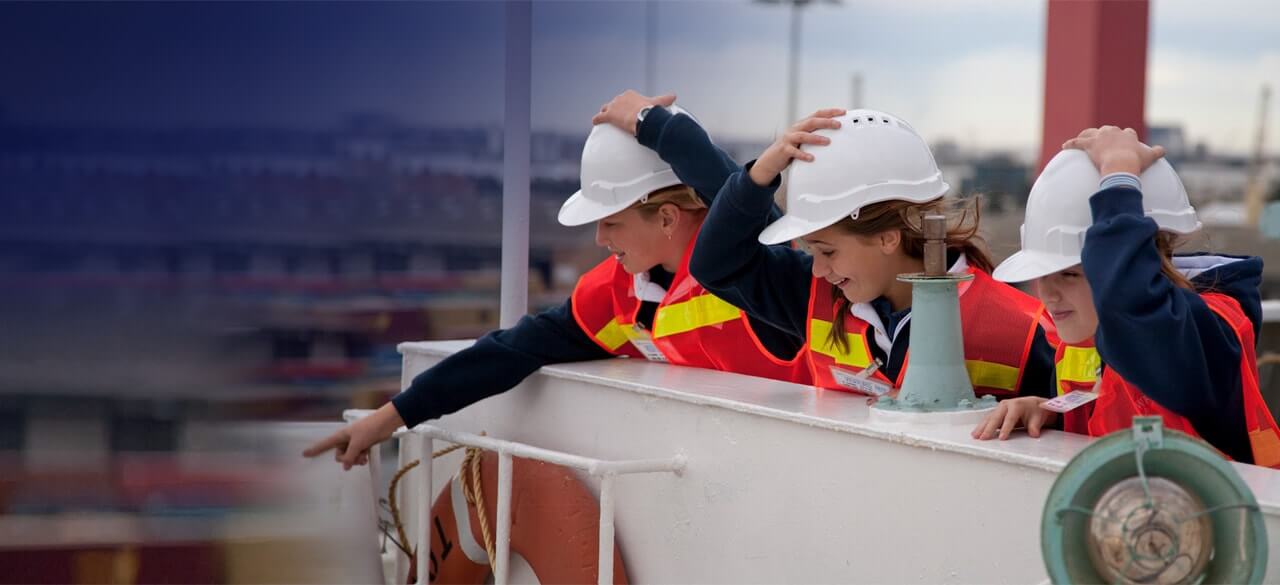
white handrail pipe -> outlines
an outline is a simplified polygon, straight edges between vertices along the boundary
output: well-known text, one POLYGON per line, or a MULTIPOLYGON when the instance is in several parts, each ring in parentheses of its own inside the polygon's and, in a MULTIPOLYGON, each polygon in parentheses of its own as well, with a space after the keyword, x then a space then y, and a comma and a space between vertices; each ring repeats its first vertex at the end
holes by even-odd
POLYGON ((499 452, 497 519, 495 584, 500 585, 506 585, 509 579, 510 557, 511 499, 513 468, 512 454, 499 452))
POLYGON ((603 585, 611 585, 613 581, 613 552, 615 536, 613 491, 615 475, 607 474, 602 477, 600 491, 599 549, 598 574, 598 584, 603 585))
MULTIPOLYGON (((432 483, 433 462, 432 455, 434 449, 433 444, 433 438, 429 435, 421 435, 421 457, 419 465, 422 484, 421 492, 425 495, 425 499, 421 496, 417 499, 418 513, 418 530, 419 534, 417 551, 418 561, 416 575, 417 585, 428 585, 430 572, 431 515, 433 490, 432 483)), ((401 451, 405 446, 405 441, 401 439, 401 451)))
MULTIPOLYGON (((601 479, 600 497, 598 583, 613 583, 613 551, 615 539, 614 504, 614 484, 617 475, 662 472, 681 475, 687 464, 686 458, 680 454, 668 459, 602 460, 544 449, 524 444, 468 433, 447 430, 424 423, 411 429, 399 428, 392 436, 401 440, 401 454, 405 452, 407 439, 416 436, 421 438, 422 496, 418 498, 418 550, 417 584, 426 585, 429 578, 432 480, 433 440, 437 438, 452 443, 496 452, 499 457, 494 579, 495 584, 504 585, 508 582, 510 566, 511 494, 513 478, 513 456, 537 460, 582 470, 601 479)), ((350 422, 371 414, 371 410, 350 409, 343 412, 344 420, 350 422)), ((371 473, 376 486, 378 474, 371 463, 371 473)), ((371 448, 371 458, 376 455, 378 446, 371 448)), ((377 513, 377 497, 375 489, 375 513, 377 513)))

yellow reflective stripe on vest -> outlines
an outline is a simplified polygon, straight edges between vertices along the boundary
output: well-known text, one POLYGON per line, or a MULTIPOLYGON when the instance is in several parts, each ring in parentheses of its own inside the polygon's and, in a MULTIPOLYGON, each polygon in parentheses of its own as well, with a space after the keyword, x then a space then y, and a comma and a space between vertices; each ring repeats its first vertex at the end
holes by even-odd
POLYGON ((629 338, 626 331, 628 327, 619 324, 616 317, 595 334, 595 338, 611 351, 615 351, 624 344, 628 342, 629 338))
POLYGON ((1019 369, 1007 365, 991 362, 975 360, 966 360, 965 364, 973 386, 1015 391, 1018 383, 1019 369))
POLYGON ((659 308, 655 316, 654 329, 654 339, 691 331, 702 327, 714 325, 739 318, 742 312, 736 307, 711 294, 704 294, 686 301, 659 308))
POLYGON ((1057 363, 1055 367, 1056 376, 1059 381, 1082 383, 1093 383, 1096 379, 1098 370, 1101 366, 1101 359, 1095 348, 1066 346, 1062 360, 1057 363))
POLYGON ((844 334, 849 343, 848 349, 844 350, 834 345, 830 338, 833 326, 831 322, 815 319, 810 319, 810 350, 831 357, 838 363, 864 369, 870 366, 869 353, 862 335, 848 333, 844 334))

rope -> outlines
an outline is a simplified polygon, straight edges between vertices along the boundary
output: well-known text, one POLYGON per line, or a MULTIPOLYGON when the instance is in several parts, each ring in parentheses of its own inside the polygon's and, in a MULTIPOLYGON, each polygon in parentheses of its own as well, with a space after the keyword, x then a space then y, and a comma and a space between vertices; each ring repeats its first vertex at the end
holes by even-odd
MULTIPOLYGON (((481 483, 480 465, 484 451, 479 448, 456 444, 431 453, 433 460, 465 447, 466 450, 460 472, 464 497, 469 504, 475 506, 479 518, 482 535, 491 570, 496 571, 496 562, 495 541, 490 532, 481 483), (470 483, 466 478, 469 468, 471 474, 470 483)), ((388 500, 391 516, 400 541, 395 544, 409 557, 416 557, 416 547, 409 551, 407 537, 400 514, 396 496, 398 484, 406 473, 421 463, 420 459, 409 462, 398 470, 389 485, 388 500)), ((486 436, 483 430, 479 435, 486 436)))
MULTIPOLYGON (((453 445, 453 446, 441 449, 433 452, 432 459, 438 458, 464 447, 464 445, 458 444, 453 445)), ((481 436, 485 435, 482 431, 481 436)), ((413 462, 417 464, 417 461, 413 462)))
POLYGON ((480 448, 468 447, 460 472, 465 476, 468 468, 471 472, 471 481, 469 486, 464 476, 463 481, 463 492, 467 502, 475 506, 480 523, 483 540, 491 569, 496 573, 496 563, 495 542, 490 533, 481 483, 480 466, 483 452, 480 448))
POLYGON ((396 473, 390 483, 388 494, 388 502, 390 511, 399 539, 396 543, 397 547, 407 555, 411 557, 416 554, 416 549, 412 551, 408 549, 408 541, 401 518, 397 502, 397 488, 400 481, 405 474, 410 470, 419 465, 420 460, 415 460, 400 468, 396 473))

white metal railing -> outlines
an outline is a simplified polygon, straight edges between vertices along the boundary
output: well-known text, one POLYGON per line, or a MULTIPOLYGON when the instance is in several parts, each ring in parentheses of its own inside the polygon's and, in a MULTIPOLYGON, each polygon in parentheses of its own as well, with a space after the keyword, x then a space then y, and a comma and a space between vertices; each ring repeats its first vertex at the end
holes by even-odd
MULTIPOLYGON (((419 439, 423 463, 419 464, 421 484, 426 494, 417 498, 419 543, 419 561, 417 565, 417 585, 428 584, 430 538, 432 490, 432 466, 433 440, 438 439, 460 445, 493 451, 499 455, 498 480, 497 525, 494 581, 496 585, 507 585, 509 576, 512 472, 512 456, 536 460, 581 470, 600 479, 600 503, 598 579, 599 584, 613 584, 613 554, 615 534, 614 517, 614 480, 618 475, 644 473, 667 472, 681 475, 686 465, 686 457, 679 455, 666 459, 604 460, 545 449, 526 444, 468 433, 451 431, 425 423, 411 429, 401 428, 392 436, 400 440, 400 454, 404 457, 406 440, 419 439)), ((374 514, 378 513, 380 467, 378 463, 380 449, 375 445, 370 452, 370 472, 374 487, 374 514)), ((370 414, 371 410, 346 410, 343 417, 349 422, 370 414)), ((404 555, 397 555, 396 571, 397 576, 405 559, 404 555)), ((459 538, 475 538, 469 534, 459 538)))
POLYGON ((1263 322, 1275 322, 1280 321, 1280 299, 1262 300, 1263 322))

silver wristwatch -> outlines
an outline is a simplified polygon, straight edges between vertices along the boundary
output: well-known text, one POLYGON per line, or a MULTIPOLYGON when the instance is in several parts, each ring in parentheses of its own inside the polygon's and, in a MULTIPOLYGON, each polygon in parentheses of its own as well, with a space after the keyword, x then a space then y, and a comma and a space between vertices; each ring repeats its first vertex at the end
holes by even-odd
POLYGON ((642 124, 645 118, 648 114, 655 106, 650 105, 643 108, 638 112, 637 117, 637 133, 640 124, 642 124))

